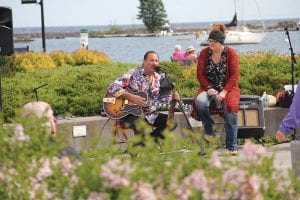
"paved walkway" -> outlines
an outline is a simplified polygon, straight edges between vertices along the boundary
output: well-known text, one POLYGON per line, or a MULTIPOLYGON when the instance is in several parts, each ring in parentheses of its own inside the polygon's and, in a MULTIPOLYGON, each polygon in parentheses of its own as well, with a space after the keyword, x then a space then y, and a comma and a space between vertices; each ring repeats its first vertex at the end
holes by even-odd
MULTIPOLYGON (((293 168, 292 167, 291 152, 291 147, 290 143, 284 143, 276 145, 270 147, 266 147, 266 152, 265 150, 264 155, 268 156, 272 156, 274 153, 274 159, 273 163, 275 168, 280 171, 284 174, 288 175, 288 170, 293 168)), ((217 150, 218 154, 221 155, 228 152, 227 151, 225 148, 222 148, 217 150)), ((239 152, 238 156, 242 156, 243 146, 240 146, 239 148, 239 152)))
POLYGON ((274 167, 279 170, 282 171, 288 171, 288 169, 292 169, 291 151, 291 147, 290 143, 282 143, 284 144, 280 144, 267 148, 266 155, 272 155, 272 153, 275 153, 274 163, 274 167))

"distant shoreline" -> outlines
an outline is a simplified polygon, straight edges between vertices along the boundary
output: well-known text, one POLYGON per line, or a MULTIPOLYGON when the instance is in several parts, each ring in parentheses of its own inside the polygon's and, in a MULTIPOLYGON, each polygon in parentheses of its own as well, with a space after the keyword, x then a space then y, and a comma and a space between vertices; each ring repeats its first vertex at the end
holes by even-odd
MULTIPOLYGON (((154 36, 158 33, 150 33, 144 28, 136 28, 132 27, 124 29, 117 26, 111 26, 109 30, 103 31, 89 31, 89 37, 92 38, 116 37, 129 37, 150 36, 154 36)), ((264 31, 282 31, 286 26, 291 30, 299 30, 299 24, 294 20, 287 20, 283 21, 279 21, 275 24, 271 25, 266 25, 264 31)), ((67 32, 61 31, 63 32, 46 32, 46 39, 63 39, 69 37, 76 37, 76 38, 80 37, 80 31, 74 32, 67 32)), ((195 34, 195 33, 207 30, 207 28, 199 27, 194 28, 186 27, 172 27, 174 35, 178 35, 195 34)), ((15 33, 14 38, 15 42, 30 41, 34 40, 34 38, 40 38, 42 37, 40 32, 30 32, 26 33, 15 33)), ((251 24, 246 24, 247 27, 252 30, 261 30, 263 29, 261 25, 251 24)))

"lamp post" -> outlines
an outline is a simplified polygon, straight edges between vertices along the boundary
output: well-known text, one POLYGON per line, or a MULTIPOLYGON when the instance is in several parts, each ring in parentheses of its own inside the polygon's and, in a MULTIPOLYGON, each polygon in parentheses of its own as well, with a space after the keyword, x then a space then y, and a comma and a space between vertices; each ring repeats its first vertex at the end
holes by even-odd
MULTIPOLYGON (((41 20, 42 36, 42 44, 43 52, 46 52, 46 48, 45 33, 44 17, 44 15, 43 0, 40 0, 38 4, 40 4, 41 8, 41 20)), ((37 3, 37 0, 22 0, 22 4, 37 3)))
POLYGON ((42 25, 41 23, 42 29, 42 42, 43 52, 46 52, 46 48, 45 33, 44 18, 44 11, 43 4, 43 0, 40 0, 39 5, 40 3, 41 9, 41 21, 42 25))

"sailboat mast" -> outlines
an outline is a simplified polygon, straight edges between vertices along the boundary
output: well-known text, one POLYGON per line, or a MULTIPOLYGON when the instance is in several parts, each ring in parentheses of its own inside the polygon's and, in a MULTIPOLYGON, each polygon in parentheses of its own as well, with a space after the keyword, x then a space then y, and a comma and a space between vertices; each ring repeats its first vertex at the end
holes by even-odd
POLYGON ((237 13, 236 6, 236 0, 234 0, 234 9, 235 13, 237 13))
POLYGON ((257 0, 255 0, 258 11, 261 21, 263 28, 263 30, 265 30, 265 26, 260 10, 259 5, 257 0))

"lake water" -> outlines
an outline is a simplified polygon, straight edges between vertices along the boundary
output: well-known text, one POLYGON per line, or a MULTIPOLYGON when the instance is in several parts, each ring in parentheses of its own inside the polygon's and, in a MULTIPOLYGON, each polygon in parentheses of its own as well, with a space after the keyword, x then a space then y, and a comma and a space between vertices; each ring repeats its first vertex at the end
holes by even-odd
MULTIPOLYGON (((183 50, 188 46, 193 45, 198 53, 204 47, 199 45, 196 40, 195 35, 191 34, 189 35, 158 37, 123 37, 101 38, 89 38, 89 49, 94 50, 101 51, 108 55, 110 59, 116 62, 135 63, 141 63, 143 56, 146 51, 153 50, 159 54, 161 60, 170 60, 170 56, 174 49, 174 46, 178 44, 182 46, 183 50)), ((232 47, 239 53, 257 52, 264 51, 270 51, 272 50, 278 53, 290 55, 289 44, 284 30, 282 31, 268 32, 262 42, 258 44, 230 45, 232 47)), ((67 38, 63 39, 46 39, 46 45, 47 53, 56 50, 60 50, 68 52, 73 52, 79 48, 80 38, 67 38)), ((295 55, 300 53, 300 31, 290 31, 290 36, 295 55)), ((42 47, 42 39, 38 38, 31 42, 27 43, 15 43, 15 47, 24 47, 28 44, 31 51, 41 51, 42 47)))

